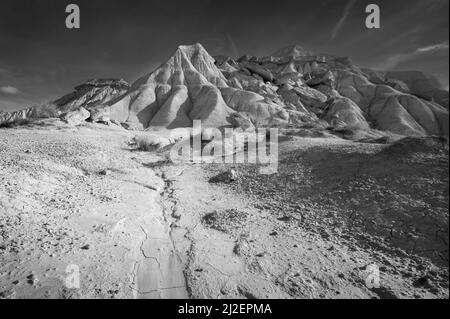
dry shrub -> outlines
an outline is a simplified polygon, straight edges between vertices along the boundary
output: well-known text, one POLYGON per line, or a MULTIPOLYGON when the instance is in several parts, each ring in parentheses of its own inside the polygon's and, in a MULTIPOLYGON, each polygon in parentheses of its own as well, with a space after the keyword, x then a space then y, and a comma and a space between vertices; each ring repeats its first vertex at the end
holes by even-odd
POLYGON ((28 119, 19 118, 13 121, 10 121, 2 123, 0 123, 0 128, 11 128, 19 126, 24 125, 30 124, 32 122, 28 119))
POLYGON ((159 136, 149 135, 136 135, 132 140, 131 144, 135 145, 137 150, 150 152, 153 151, 160 150, 171 144, 170 140, 159 136))

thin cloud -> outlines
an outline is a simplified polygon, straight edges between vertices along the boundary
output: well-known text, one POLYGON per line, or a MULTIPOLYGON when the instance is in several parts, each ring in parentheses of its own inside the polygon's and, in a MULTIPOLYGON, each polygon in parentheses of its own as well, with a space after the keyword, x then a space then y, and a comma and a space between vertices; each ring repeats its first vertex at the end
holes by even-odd
POLYGON ((341 29, 345 23, 352 9, 356 2, 356 0, 349 0, 345 7, 341 17, 337 24, 334 27, 331 32, 331 39, 335 39, 341 29))
POLYGON ((13 95, 20 94, 21 92, 20 90, 14 87, 10 86, 2 86, 4 87, 0 87, 0 93, 8 94, 13 95))
POLYGON ((444 50, 448 50, 449 48, 449 44, 448 42, 445 42, 441 43, 424 47, 420 48, 419 47, 416 51, 419 53, 423 53, 434 52, 444 50))
POLYGON ((448 41, 440 43, 436 44, 418 48, 412 52, 406 53, 401 53, 390 55, 387 60, 377 66, 376 68, 381 69, 390 69, 394 68, 400 64, 406 62, 413 60, 417 58, 425 55, 443 51, 449 51, 449 45, 448 41))

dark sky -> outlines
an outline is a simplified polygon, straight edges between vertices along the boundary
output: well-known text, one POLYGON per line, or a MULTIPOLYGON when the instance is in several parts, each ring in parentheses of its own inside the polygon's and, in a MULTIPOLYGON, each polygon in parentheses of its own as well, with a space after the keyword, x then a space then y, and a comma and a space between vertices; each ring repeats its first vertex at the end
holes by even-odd
POLYGON ((100 77, 123 78, 131 83, 166 60, 179 44, 202 43, 210 53, 237 56, 245 54, 258 55, 269 55, 278 49, 291 44, 298 44, 315 52, 323 52, 351 57, 356 64, 379 69, 414 69, 426 71, 437 76, 446 88, 449 83, 449 0, 274 0, 270 1, 228 0, 88 0, 0 0, 0 109, 12 110, 48 101, 72 91, 73 87, 91 78, 100 77), (365 27, 365 6, 376 2, 381 8, 381 30, 370 30, 365 27), (81 30, 68 30, 65 26, 65 7, 70 3, 79 4, 81 11, 81 30))

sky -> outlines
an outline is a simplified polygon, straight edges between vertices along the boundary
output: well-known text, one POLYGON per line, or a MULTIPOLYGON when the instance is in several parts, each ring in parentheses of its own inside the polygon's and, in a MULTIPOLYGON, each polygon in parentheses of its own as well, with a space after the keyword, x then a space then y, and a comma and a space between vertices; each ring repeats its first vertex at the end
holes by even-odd
POLYGON ((383 70, 415 70, 424 71, 437 77, 447 90, 449 83, 449 0, 270 0, 176 0, 0 0, 0 110, 10 111, 54 100, 72 91, 75 86, 93 78, 122 78, 131 83, 141 76, 150 72, 170 57, 179 44, 201 43, 213 55, 221 54, 236 57, 246 54, 260 56, 268 55, 288 45, 297 44, 311 51, 350 57, 354 63, 360 66, 383 70), (376 3, 381 8, 381 29, 369 29, 365 27, 366 5, 376 3), (80 7, 81 29, 67 29, 65 23, 67 15, 64 8, 72 2, 80 7))

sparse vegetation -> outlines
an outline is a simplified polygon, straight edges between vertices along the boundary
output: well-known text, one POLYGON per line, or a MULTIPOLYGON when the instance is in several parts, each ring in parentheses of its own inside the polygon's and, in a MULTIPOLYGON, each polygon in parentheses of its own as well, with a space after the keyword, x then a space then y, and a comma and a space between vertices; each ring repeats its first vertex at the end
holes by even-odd
POLYGON ((160 150, 171 144, 170 139, 166 138, 163 138, 159 136, 151 135, 146 135, 142 134, 144 135, 138 135, 133 138, 130 144, 130 145, 134 145, 136 150, 143 151, 151 152, 153 151, 160 150))
POLYGON ((153 151, 157 149, 157 141, 153 138, 148 136, 138 135, 140 136, 135 136, 132 140, 131 144, 136 146, 136 149, 142 151, 153 151))
POLYGON ((5 123, 0 123, 0 128, 11 128, 24 125, 27 125, 31 123, 31 121, 30 119, 26 119, 21 118, 17 119, 13 120, 15 121, 3 122, 5 123))

